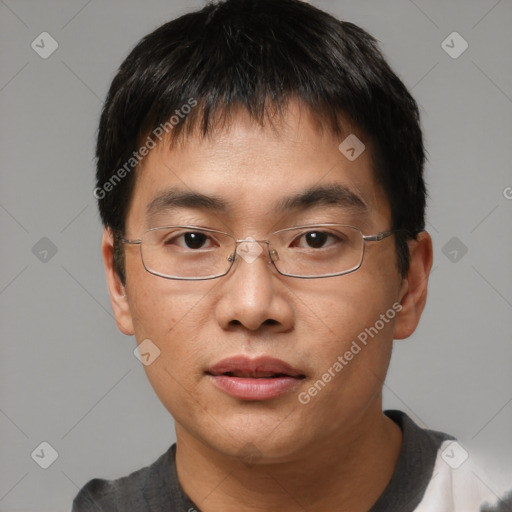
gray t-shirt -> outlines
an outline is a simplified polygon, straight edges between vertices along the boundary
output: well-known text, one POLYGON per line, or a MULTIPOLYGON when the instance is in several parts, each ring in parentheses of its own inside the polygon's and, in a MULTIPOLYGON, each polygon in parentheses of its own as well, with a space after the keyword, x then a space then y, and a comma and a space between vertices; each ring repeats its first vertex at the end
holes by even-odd
MULTIPOLYGON (((80 491, 73 502, 72 512, 201 512, 199 507, 195 505, 183 491, 178 480, 175 462, 176 445, 174 444, 151 465, 134 472, 127 476, 116 480, 92 479, 80 491)), ((401 449, 394 473, 387 487, 369 512, 412 512, 421 501, 432 476, 438 450, 443 442, 453 438, 446 434, 420 428, 402 411, 385 411, 386 415, 394 421, 402 429, 403 437, 401 449)))

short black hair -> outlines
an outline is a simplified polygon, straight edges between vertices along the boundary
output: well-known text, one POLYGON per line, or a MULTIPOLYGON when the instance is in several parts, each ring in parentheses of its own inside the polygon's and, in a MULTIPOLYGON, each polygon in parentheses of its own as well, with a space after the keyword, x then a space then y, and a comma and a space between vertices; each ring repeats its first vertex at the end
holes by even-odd
POLYGON ((163 25, 142 39, 123 62, 111 85, 101 116, 97 141, 97 187, 95 191, 102 221, 115 235, 115 268, 124 283, 123 250, 119 245, 135 183, 134 173, 143 152, 141 148, 163 127, 172 141, 198 130, 206 137, 240 108, 244 109, 260 124, 283 112, 290 100, 297 99, 308 109, 321 126, 326 126, 335 134, 343 135, 343 121, 356 126, 372 143, 375 177, 386 193, 391 208, 392 228, 402 230, 396 235, 397 264, 402 277, 408 272, 410 256, 407 242, 424 229, 426 194, 423 172, 425 155, 417 105, 405 86, 386 62, 374 38, 358 26, 338 19, 300 0, 225 0, 210 3, 198 11, 186 14, 163 25))

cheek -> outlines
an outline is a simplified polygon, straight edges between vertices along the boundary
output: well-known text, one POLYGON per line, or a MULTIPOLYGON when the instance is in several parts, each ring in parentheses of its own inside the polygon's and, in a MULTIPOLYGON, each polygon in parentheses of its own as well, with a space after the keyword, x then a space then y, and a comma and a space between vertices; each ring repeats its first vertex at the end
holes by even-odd
POLYGON ((391 283, 376 282, 375 278, 382 279, 386 277, 375 272, 371 277, 362 272, 333 278, 333 286, 311 291, 303 299, 304 304, 302 332, 315 333, 311 336, 302 335, 306 341, 302 346, 305 355, 311 363, 313 374, 309 380, 305 400, 311 399, 308 406, 324 411, 330 408, 345 417, 348 410, 352 410, 355 415, 358 409, 368 402, 379 392, 387 370, 391 354, 394 324, 397 312, 400 307, 396 302, 395 286, 391 283))
POLYGON ((187 369, 191 370, 200 363, 205 347, 201 345, 201 340, 205 340, 205 315, 200 306, 201 302, 201 295, 169 292, 159 294, 157 298, 140 295, 133 301, 132 312, 136 339, 139 343, 143 340, 149 338, 160 350, 160 359, 171 372, 183 372, 187 369))
POLYGON ((136 270, 130 274, 132 278, 126 289, 130 299, 130 307, 136 338, 138 344, 148 339, 157 347, 155 350, 158 355, 154 362, 144 368, 159 397, 169 385, 169 377, 174 376, 177 382, 193 378, 200 364, 202 351, 198 341, 204 337, 205 316, 203 303, 208 292, 203 283, 187 283, 165 279, 149 274, 142 269, 142 273, 136 270))
MULTIPOLYGON (((126 265, 127 283, 126 287, 134 326, 136 339, 140 342, 142 339, 149 338, 165 348, 168 338, 183 325, 190 323, 190 319, 200 307, 201 301, 209 290, 205 282, 192 283, 183 281, 166 279, 151 274, 144 269, 139 255, 134 254, 127 261, 126 265)), ((186 333, 181 334, 186 337, 186 333)))
POLYGON ((326 304, 323 310, 329 313, 321 314, 322 309, 318 306, 318 313, 311 318, 311 323, 308 331, 316 333, 305 348, 317 372, 322 373, 327 372, 341 358, 342 369, 335 373, 343 375, 343 379, 353 379, 357 380, 362 378, 362 371, 384 376, 389 360, 393 337, 393 333, 396 311, 393 307, 394 303, 390 297, 382 296, 374 296, 371 300, 341 299, 334 303, 326 304))
POLYGON ((302 312, 296 316, 314 328, 315 335, 330 345, 342 349, 344 345, 375 324, 382 314, 386 315, 387 310, 392 309, 386 317, 384 326, 379 322, 378 326, 383 335, 391 335, 393 320, 396 315, 393 309, 393 305, 397 299, 399 288, 395 273, 384 273, 372 270, 365 272, 361 269, 356 272, 342 276, 331 278, 322 284, 319 280, 310 283, 307 291, 296 292, 302 312))
POLYGON ((157 348, 158 355, 151 364, 143 366, 147 377, 157 396, 169 412, 179 421, 181 411, 189 411, 191 396, 196 400, 201 399, 197 395, 197 385, 202 375, 202 360, 205 351, 200 349, 199 340, 204 337, 203 328, 204 324, 198 308, 198 296, 179 292, 179 298, 174 291, 147 296, 141 292, 137 295, 134 307, 134 318, 135 334, 139 343, 148 338, 157 348))
POLYGON ((186 416, 195 414, 197 407, 191 407, 191 401, 203 404, 197 411, 202 412, 208 402, 201 395, 201 382, 204 370, 222 341, 213 335, 212 324, 213 307, 210 293, 215 285, 216 281, 188 282, 173 280, 168 280, 149 274, 143 270, 143 274, 134 272, 132 284, 138 283, 128 291, 136 339, 139 343, 147 338, 156 345, 160 355, 150 364, 144 367, 148 380, 162 403, 177 421, 186 421, 186 416))

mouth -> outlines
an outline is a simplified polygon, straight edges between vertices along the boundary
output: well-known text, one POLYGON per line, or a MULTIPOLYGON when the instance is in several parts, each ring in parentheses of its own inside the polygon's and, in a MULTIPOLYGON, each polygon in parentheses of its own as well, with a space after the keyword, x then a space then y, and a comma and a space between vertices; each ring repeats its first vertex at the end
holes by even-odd
POLYGON ((222 360, 209 368, 206 372, 215 386, 232 397, 244 400, 266 400, 277 397, 296 388, 305 377, 304 373, 285 362, 274 358, 264 357, 252 359, 243 356, 239 356, 222 360))
MULTIPOLYGON (((233 371, 235 372, 228 371, 230 372, 225 372, 220 375, 231 377, 247 378, 258 379, 279 378, 286 377, 291 377, 290 375, 283 373, 277 373, 263 372, 257 371, 253 372, 233 371)), ((211 374, 217 376, 219 375, 211 374)))

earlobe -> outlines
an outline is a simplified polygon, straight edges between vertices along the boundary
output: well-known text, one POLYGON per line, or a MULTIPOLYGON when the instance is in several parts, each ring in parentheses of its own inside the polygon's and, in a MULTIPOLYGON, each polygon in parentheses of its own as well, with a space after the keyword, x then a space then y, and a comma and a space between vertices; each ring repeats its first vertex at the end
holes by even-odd
POLYGON ((403 339, 409 337, 415 330, 418 324, 426 303, 428 287, 428 280, 432 265, 433 258, 432 243, 430 235, 426 231, 422 231, 418 236, 416 240, 412 240, 408 243, 410 252, 410 266, 406 277, 403 279, 399 297, 402 308, 396 319, 394 334, 394 339, 403 339))
POLYGON ((121 332, 127 335, 133 335, 134 333, 132 318, 125 288, 119 276, 114 267, 114 241, 112 232, 108 227, 104 231, 102 241, 102 254, 105 270, 108 289, 110 297, 111 305, 116 321, 118 327, 121 332))

